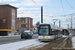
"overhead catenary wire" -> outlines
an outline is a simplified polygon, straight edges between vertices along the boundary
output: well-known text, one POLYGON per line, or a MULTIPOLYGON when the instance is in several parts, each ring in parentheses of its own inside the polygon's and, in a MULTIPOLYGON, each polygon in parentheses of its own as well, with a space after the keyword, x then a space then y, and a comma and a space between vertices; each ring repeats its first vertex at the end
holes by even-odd
POLYGON ((74 10, 74 9, 68 1, 66 0, 66 1, 70 7, 74 10))
MULTIPOLYGON (((65 14, 65 12, 62 0, 60 0, 61 2, 62 7, 64 14, 65 15, 51 15, 45 10, 43 11, 47 14, 49 15, 47 16, 54 17, 61 17, 59 16, 66 17, 68 15, 72 15, 70 14, 65 14)), ((42 6, 40 6, 33 0, 31 1, 34 3, 40 8, 42 6)), ((75 13, 71 13, 74 15, 75 15, 75 13)), ((72 7, 72 6, 71 5, 71 7, 72 7)))
POLYGON ((62 9, 64 13, 65 16, 65 10, 64 9, 62 0, 60 0, 61 2, 62 9))
POLYGON ((31 1, 34 2, 39 8, 40 6, 33 0, 31 1))
MULTIPOLYGON (((40 8, 42 6, 40 6, 33 0, 31 1, 34 3, 40 8)), ((48 12, 45 10, 44 11, 47 15, 48 13, 48 16, 52 17, 54 16, 50 16, 48 12)))
MULTIPOLYGON (((49 15, 47 16, 53 17, 57 17, 61 16, 65 17, 67 15, 51 15, 45 10, 43 11, 47 14, 49 15)), ((34 3, 40 8, 42 6, 40 6, 33 0, 31 1, 34 3)), ((64 12, 64 14, 65 14, 65 13, 64 12)))

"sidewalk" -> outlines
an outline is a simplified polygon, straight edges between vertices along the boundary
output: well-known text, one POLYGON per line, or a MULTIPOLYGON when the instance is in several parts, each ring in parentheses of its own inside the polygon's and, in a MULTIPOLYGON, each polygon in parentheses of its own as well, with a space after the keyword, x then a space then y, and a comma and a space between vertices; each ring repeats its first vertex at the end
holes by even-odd
POLYGON ((31 39, 29 40, 28 40, 16 42, 5 44, 0 45, 0 50, 17 50, 21 48, 30 46, 31 45, 40 44, 40 42, 36 39, 31 39))
POLYGON ((22 36, 20 35, 13 35, 9 36, 0 36, 1 37, 11 37, 22 36))

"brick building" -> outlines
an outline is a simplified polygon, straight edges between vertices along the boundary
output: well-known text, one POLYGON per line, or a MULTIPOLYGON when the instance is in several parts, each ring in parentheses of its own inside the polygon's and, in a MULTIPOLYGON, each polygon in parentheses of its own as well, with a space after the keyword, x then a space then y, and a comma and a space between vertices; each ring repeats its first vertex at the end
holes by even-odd
POLYGON ((17 30, 22 29, 20 30, 21 32, 23 28, 23 30, 28 30, 32 31, 33 25, 33 19, 29 17, 20 17, 18 18, 17 19, 17 30))
POLYGON ((15 33, 16 25, 17 13, 17 8, 8 4, 0 4, 0 35, 5 36, 3 35, 7 35, 14 34, 15 33))

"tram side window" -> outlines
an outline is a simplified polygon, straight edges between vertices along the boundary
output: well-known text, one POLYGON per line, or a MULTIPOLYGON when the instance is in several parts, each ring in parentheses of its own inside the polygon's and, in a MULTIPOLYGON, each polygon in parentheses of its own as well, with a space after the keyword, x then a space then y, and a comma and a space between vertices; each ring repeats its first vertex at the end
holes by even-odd
POLYGON ((52 31, 52 35, 54 35, 55 31, 52 31))
POLYGON ((50 27, 50 31, 49 35, 52 35, 52 29, 50 27))

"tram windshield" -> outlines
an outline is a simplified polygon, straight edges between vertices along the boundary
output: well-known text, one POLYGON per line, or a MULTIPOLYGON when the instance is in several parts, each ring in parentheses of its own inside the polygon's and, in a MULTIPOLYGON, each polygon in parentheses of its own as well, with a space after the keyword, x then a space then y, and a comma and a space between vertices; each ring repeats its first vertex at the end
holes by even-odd
POLYGON ((39 35, 43 35, 44 36, 49 34, 49 27, 47 26, 40 26, 40 28, 39 32, 40 30, 39 35))

